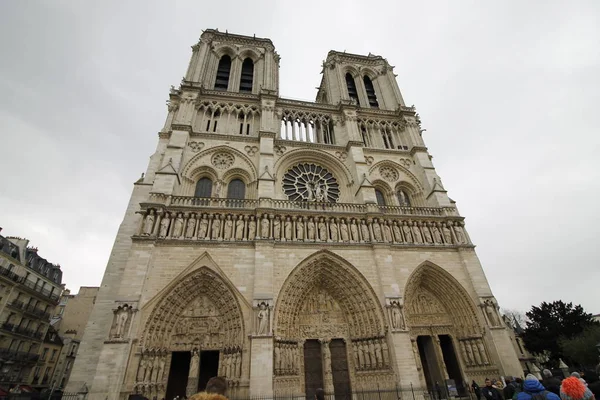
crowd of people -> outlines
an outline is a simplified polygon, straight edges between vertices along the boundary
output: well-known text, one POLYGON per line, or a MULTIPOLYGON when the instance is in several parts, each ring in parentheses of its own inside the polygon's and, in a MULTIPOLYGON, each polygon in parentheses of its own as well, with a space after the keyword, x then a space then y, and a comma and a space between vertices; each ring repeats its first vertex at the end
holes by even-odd
POLYGON ((590 382, 587 382, 581 374, 577 372, 573 372, 569 377, 562 379, 553 375, 550 370, 546 369, 543 372, 543 379, 540 380, 530 373, 523 379, 510 376, 504 377, 505 384, 487 379, 485 381, 485 385, 481 388, 474 380, 471 385, 471 389, 478 400, 593 400, 600 399, 600 381, 597 376, 590 377, 590 382))

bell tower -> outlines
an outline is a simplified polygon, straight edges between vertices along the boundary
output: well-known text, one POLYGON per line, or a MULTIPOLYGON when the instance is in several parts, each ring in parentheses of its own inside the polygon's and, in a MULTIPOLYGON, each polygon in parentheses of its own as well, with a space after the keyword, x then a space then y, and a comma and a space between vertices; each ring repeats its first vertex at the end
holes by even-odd
POLYGON ((316 100, 318 103, 337 104, 341 102, 353 104, 361 108, 386 110, 393 111, 405 105, 393 72, 393 67, 383 57, 370 54, 366 56, 352 54, 344 52, 330 51, 323 64, 321 85, 318 89, 316 100))
POLYGON ((189 66, 184 80, 193 86, 198 85, 205 89, 241 93, 259 94, 263 90, 277 94, 279 85, 278 79, 279 59, 271 40, 218 32, 218 30, 209 29, 203 32, 198 43, 192 47, 193 52, 189 66))

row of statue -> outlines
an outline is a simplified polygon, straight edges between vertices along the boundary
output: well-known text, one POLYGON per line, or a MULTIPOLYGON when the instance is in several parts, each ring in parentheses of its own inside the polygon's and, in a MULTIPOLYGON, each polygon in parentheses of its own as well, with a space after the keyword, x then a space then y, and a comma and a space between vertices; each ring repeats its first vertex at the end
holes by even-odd
POLYGON ((167 352, 163 351, 151 352, 143 352, 139 366, 136 381, 145 387, 152 386, 162 385, 165 377, 165 366, 167 362, 167 352))
POLYGON ((354 358, 356 369, 360 371, 388 369, 390 365, 389 358, 389 349, 385 338, 375 338, 371 339, 366 339, 354 340, 352 343, 354 358))
POLYGON ((363 219, 351 218, 288 216, 265 214, 261 216, 224 214, 203 214, 176 212, 157 212, 150 208, 146 213, 141 229, 140 236, 157 237, 161 239, 214 240, 238 241, 255 240, 330 242, 364 243, 369 242, 422 244, 440 245, 467 244, 468 240, 461 221, 426 221, 396 220, 384 218, 363 219))
POLYGON ((299 354, 299 350, 298 343, 292 342, 276 341, 274 345, 274 367, 275 375, 297 375, 299 372, 299 364, 298 360, 299 354))
POLYGON ((475 339, 464 339, 459 341, 462 354, 465 361, 468 366, 486 366, 490 364, 489 359, 485 350, 485 347, 481 338, 475 339))
POLYGON ((241 349, 237 348, 232 350, 228 351, 221 352, 220 356, 221 354, 219 365, 219 376, 224 376, 231 380, 240 379, 242 371, 242 353, 241 349))

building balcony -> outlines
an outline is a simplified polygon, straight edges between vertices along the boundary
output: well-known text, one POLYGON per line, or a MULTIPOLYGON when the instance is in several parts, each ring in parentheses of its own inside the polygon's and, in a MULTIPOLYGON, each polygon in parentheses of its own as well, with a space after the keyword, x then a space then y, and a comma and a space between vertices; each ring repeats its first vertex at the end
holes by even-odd
POLYGON ((35 317, 37 319, 41 319, 45 321, 49 321, 51 316, 50 314, 30 304, 25 304, 19 300, 14 300, 8 305, 15 309, 20 310, 31 316, 35 317))
POLYGON ((381 244, 411 246, 472 246, 464 229, 463 218, 458 216, 455 208, 413 207, 384 207, 373 204, 350 204, 326 202, 299 202, 267 199, 255 200, 243 200, 155 195, 148 202, 142 204, 143 220, 135 239, 203 241, 256 241, 261 240, 299 244, 305 243, 338 244, 381 244))
POLYGON ((19 283, 25 278, 8 269, 4 267, 0 267, 0 276, 3 276, 17 283, 19 283))
POLYGON ((53 304, 57 305, 60 299, 60 291, 52 292, 45 288, 43 288, 39 285, 29 280, 24 280, 22 283, 22 287, 29 292, 41 296, 53 304))
POLYGON ((5 322, 1 325, 1 329, 5 331, 24 336, 37 340, 42 340, 44 335, 43 336, 43 332, 37 332, 31 329, 25 327, 17 326, 14 323, 5 322))
POLYGON ((6 349, 0 349, 0 358, 4 361, 18 361, 22 362, 31 363, 36 362, 39 358, 39 354, 30 353, 12 350, 6 349))

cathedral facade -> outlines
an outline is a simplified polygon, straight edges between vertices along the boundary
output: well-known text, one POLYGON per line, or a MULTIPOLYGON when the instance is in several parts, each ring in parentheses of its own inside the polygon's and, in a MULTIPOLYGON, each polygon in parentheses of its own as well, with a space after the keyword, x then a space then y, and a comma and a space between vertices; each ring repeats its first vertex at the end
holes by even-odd
POLYGON ((410 388, 422 392, 454 382, 460 392, 466 382, 522 372, 509 335, 456 205, 447 195, 422 138, 419 116, 403 100, 391 65, 381 56, 329 52, 322 66, 322 79, 314 103, 278 97, 279 56, 270 40, 206 30, 193 48, 190 64, 179 88, 170 88, 167 118, 145 174, 135 183, 66 391, 88 391, 91 399, 124 399, 134 393, 157 399, 188 395, 204 388, 209 377, 218 375, 227 378, 232 396, 312 395, 317 387, 337 395, 380 388, 410 388))

